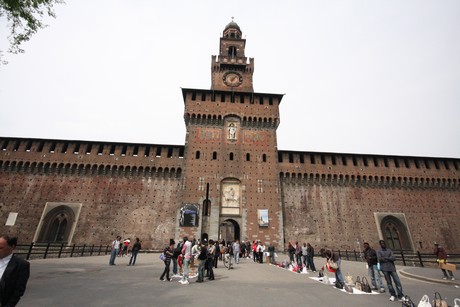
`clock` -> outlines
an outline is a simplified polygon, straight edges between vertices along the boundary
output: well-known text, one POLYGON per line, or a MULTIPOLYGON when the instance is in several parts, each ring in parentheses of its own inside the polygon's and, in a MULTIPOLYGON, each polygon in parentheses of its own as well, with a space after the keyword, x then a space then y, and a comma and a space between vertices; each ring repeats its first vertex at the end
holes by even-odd
POLYGON ((223 79, 224 84, 228 86, 234 87, 238 86, 242 83, 243 79, 243 78, 239 73, 233 72, 228 72, 224 74, 223 79))

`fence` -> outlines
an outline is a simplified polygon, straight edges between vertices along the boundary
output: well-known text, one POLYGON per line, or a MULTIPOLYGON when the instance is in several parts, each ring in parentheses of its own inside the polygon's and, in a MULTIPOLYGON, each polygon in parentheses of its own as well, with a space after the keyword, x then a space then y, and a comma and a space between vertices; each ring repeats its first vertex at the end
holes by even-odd
POLYGON ((74 257, 80 257, 98 255, 106 255, 110 253, 111 249, 109 245, 105 246, 101 245, 97 246, 93 245, 78 245, 74 244, 72 245, 68 245, 65 243, 60 244, 52 243, 32 243, 28 245, 18 244, 13 254, 18 255, 18 256, 27 260, 40 258, 44 259, 49 258, 74 257))
MULTIPOLYGON (((430 266, 436 267, 437 265, 435 254, 429 253, 412 252, 408 251, 399 250, 397 251, 393 251, 397 263, 406 266, 417 266, 421 267, 430 266)), ((364 261, 362 252, 353 250, 354 251, 347 251, 349 250, 341 251, 339 250, 337 251, 342 259, 353 261, 364 261)), ((460 264, 460 254, 447 254, 447 262, 455 264, 460 264)))

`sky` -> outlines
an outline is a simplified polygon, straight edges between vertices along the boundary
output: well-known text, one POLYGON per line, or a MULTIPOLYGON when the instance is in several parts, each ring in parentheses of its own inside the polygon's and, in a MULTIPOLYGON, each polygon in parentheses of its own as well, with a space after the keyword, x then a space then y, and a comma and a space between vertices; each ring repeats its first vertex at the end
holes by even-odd
MULTIPOLYGON (((14 137, 174 145, 185 145, 184 105, 180 88, 211 89, 211 56, 219 53, 219 40, 225 27, 232 19, 239 25, 246 40, 246 56, 255 58, 254 91, 264 93, 285 94, 280 106, 280 124, 277 130, 278 150, 407 156, 460 158, 460 0, 421 0, 353 1, 349 0, 225 1, 73 0, 66 0, 66 4, 55 6, 56 19, 44 19, 47 25, 22 46, 26 53, 17 55, 5 54, 3 58, 9 64, 0 66, 0 137, 14 137)), ((0 50, 6 51, 8 31, 6 19, 0 16, 0 50)))

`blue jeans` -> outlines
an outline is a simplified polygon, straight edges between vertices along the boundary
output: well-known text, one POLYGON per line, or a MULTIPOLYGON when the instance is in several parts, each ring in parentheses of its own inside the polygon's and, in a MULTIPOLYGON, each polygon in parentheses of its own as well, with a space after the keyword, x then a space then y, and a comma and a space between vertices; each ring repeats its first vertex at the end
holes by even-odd
POLYGON ((173 274, 176 275, 177 275, 178 271, 178 269, 177 258, 172 258, 173 266, 173 274))
POLYGON ((307 256, 307 269, 309 266, 310 270, 315 271, 316 271, 316 268, 313 261, 313 256, 307 256))
POLYGON ((239 252, 235 252, 234 255, 234 259, 236 264, 240 263, 239 262, 239 252))
POLYGON ((188 281, 189 277, 189 271, 190 259, 184 259, 183 262, 183 268, 184 268, 183 272, 183 276, 182 280, 184 281, 188 281))
POLYGON ((335 273, 336 282, 337 281, 341 281, 339 282, 344 283, 344 279, 341 271, 341 259, 339 258, 337 262, 338 267, 335 273))
POLYGON ((133 251, 130 258, 129 265, 135 265, 136 260, 138 252, 139 251, 133 251))
POLYGON ((377 284, 380 289, 384 288, 383 282, 382 282, 380 274, 377 268, 377 265, 368 265, 368 274, 371 280, 371 285, 373 288, 377 288, 377 284))
POLYGON ((110 265, 114 265, 115 264, 115 260, 118 253, 118 249, 112 249, 109 262, 110 265))
POLYGON ((198 270, 198 280, 203 281, 204 277, 205 265, 207 261, 205 260, 197 260, 199 261, 198 270))
POLYGON ((404 297, 401 284, 397 272, 393 272, 383 271, 387 285, 389 291, 391 296, 394 296, 400 298, 404 297), (397 292, 398 290, 398 294, 397 296, 394 287, 393 289, 392 279, 393 279, 397 292))

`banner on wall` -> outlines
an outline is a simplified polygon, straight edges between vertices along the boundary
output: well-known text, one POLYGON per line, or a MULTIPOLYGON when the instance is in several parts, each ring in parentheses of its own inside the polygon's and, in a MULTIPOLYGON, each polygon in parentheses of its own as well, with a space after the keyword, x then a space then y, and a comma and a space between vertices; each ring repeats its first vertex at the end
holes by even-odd
POLYGON ((267 227, 269 226, 268 213, 268 209, 258 209, 258 225, 261 227, 267 227))
POLYGON ((199 223, 199 205, 195 204, 185 204, 181 206, 180 211, 180 216, 179 223, 181 227, 197 227, 199 223))

